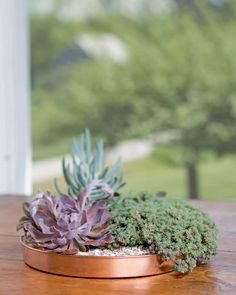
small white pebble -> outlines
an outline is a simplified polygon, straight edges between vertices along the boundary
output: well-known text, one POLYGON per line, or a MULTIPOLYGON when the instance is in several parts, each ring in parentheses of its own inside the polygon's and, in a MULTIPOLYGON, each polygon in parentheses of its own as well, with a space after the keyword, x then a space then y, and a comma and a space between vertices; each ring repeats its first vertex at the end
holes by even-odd
POLYGON ((140 247, 121 247, 121 248, 113 250, 105 249, 98 249, 90 250, 86 252, 82 252, 78 251, 79 252, 75 255, 86 256, 126 256, 145 255, 150 254, 150 251, 151 250, 140 247))

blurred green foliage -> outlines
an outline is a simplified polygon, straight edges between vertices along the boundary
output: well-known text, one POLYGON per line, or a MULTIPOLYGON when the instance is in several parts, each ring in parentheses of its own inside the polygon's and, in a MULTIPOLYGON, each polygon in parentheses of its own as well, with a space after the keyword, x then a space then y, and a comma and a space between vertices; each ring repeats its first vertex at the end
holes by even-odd
MULTIPOLYGON (((89 127, 96 136, 104 136, 108 145, 132 137, 143 137, 153 133, 174 128, 180 130, 181 136, 175 144, 178 151, 176 157, 187 168, 196 170, 195 165, 201 161, 206 153, 213 152, 217 154, 234 153, 236 149, 236 62, 234 56, 236 49, 236 1, 193 1, 176 0, 176 5, 166 12, 154 15, 150 12, 137 19, 114 14, 104 15, 81 22, 70 21, 62 22, 52 15, 48 16, 32 17, 31 24, 33 90, 32 94, 34 159, 43 158, 67 152, 71 137, 78 135, 85 127, 89 127), (62 64, 58 63, 58 57, 68 50, 75 49, 75 40, 79 34, 84 32, 97 34, 107 32, 117 35, 126 45, 129 59, 125 64, 118 64, 107 59, 89 59, 83 58, 62 64)), ((198 183, 194 178, 194 187, 198 183)))
POLYGON ((235 134, 234 130, 236 113, 235 80, 236 76, 234 56, 236 45, 234 35, 236 31, 235 20, 231 17, 223 18, 221 14, 209 10, 201 18, 201 22, 189 12, 174 11, 169 13, 137 20, 115 16, 95 19, 85 22, 60 22, 54 16, 32 17, 32 62, 33 84, 33 137, 36 149, 45 146, 56 145, 63 140, 79 133, 85 126, 89 126, 97 135, 104 134, 110 144, 125 137, 140 136, 174 127, 183 130, 183 144, 187 149, 191 148, 193 157, 198 157, 198 150, 217 147, 217 151, 235 150, 235 134), (117 34, 127 46, 130 60, 122 66, 106 60, 87 60, 68 63, 62 66, 56 64, 56 57, 73 46, 75 37, 82 32, 109 32, 117 34), (233 139, 229 145, 229 139, 233 139))

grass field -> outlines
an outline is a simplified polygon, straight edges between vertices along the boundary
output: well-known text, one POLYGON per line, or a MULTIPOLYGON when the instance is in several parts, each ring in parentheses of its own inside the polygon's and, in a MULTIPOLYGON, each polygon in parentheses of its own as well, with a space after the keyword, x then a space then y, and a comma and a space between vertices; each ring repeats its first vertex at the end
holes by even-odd
MULTIPOLYGON (((127 185, 123 188, 123 192, 133 191, 131 192, 148 191, 153 192, 162 191, 166 191, 170 197, 181 198, 187 198, 185 170, 180 166, 174 165, 167 161, 160 149, 160 152, 154 152, 153 154, 146 158, 131 162, 124 163, 123 168, 127 185)), ((202 199, 213 200, 236 200, 236 156, 228 156, 218 159, 209 159, 199 165, 199 176, 200 196, 202 199)), ((53 180, 49 180, 45 182, 34 184, 34 191, 35 193, 38 189, 55 191, 54 187, 53 180)), ((66 188, 62 178, 58 180, 62 188, 66 190, 66 188)))

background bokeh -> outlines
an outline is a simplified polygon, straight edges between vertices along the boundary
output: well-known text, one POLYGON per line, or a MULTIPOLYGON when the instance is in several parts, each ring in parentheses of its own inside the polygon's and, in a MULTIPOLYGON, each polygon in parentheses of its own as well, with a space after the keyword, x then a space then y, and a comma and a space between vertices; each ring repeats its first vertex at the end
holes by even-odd
MULTIPOLYGON (((30 6, 32 97, 32 115, 33 157, 35 161, 63 155, 69 152, 72 137, 77 136, 88 126, 95 138, 102 136, 109 147, 134 139, 154 138, 160 134, 175 134, 163 143, 152 144, 152 151, 141 158, 123 164, 128 186, 123 190, 136 192, 141 190, 158 191, 165 191, 171 196, 181 198, 226 199, 236 199, 236 56, 236 2, 232 0, 178 0, 94 1, 69 0, 63 1, 31 1, 30 6)), ((34 189, 53 189, 53 179, 34 184, 34 189)), ((127 148, 132 150, 133 145, 127 144, 127 148)))

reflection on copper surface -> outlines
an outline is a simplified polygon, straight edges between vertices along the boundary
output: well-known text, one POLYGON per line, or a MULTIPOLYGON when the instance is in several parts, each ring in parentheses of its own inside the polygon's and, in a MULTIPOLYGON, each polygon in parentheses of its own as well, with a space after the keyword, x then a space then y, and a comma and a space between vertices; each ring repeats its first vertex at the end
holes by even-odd
POLYGON ((173 262, 169 260, 170 261, 161 262, 160 257, 156 255, 128 256, 79 256, 58 254, 35 249, 25 244, 21 241, 24 259, 26 264, 36 269, 50 273, 78 277, 101 278, 122 278, 146 276, 165 273, 173 270, 173 262))

